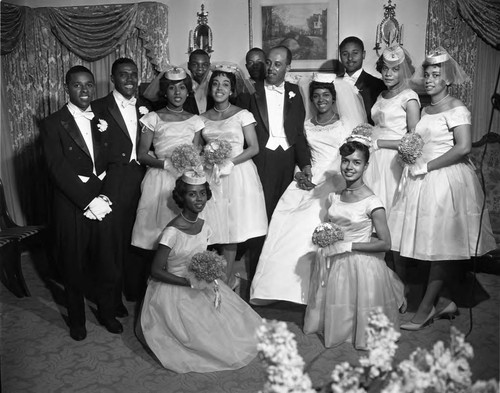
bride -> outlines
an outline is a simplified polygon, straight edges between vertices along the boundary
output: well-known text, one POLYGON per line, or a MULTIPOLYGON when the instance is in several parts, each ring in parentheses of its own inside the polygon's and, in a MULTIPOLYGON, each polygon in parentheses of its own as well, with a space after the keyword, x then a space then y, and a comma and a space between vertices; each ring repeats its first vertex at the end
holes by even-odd
POLYGON ((326 74, 314 73, 305 83, 310 82, 307 93, 313 106, 313 117, 305 121, 304 127, 307 140, 311 149, 312 161, 313 184, 307 181, 300 171, 295 174, 296 182, 292 182, 281 198, 270 221, 268 232, 252 283, 250 293, 250 304, 263 305, 276 301, 288 301, 307 305, 310 273, 317 247, 311 241, 313 231, 326 215, 327 209, 326 202, 329 194, 345 187, 345 183, 339 171, 340 167, 339 148, 356 125, 367 121, 361 98, 352 87, 340 79, 335 79, 335 74, 326 74))

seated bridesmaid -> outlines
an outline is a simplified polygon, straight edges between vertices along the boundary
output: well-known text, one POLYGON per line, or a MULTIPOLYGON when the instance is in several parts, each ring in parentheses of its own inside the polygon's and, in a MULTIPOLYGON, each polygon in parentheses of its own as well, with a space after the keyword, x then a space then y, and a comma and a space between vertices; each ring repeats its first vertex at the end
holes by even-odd
POLYGON ((164 367, 179 373, 194 372, 209 372, 238 369, 250 363, 257 354, 257 344, 256 331, 262 322, 261 317, 257 314, 223 282, 217 279, 221 303, 216 308, 213 285, 204 289, 195 289, 192 281, 188 278, 188 267, 193 255, 206 250, 212 231, 199 216, 211 194, 209 186, 204 177, 197 177, 193 174, 186 174, 177 180, 173 195, 176 202, 182 210, 167 226, 161 235, 160 243, 152 264, 151 274, 137 327, 137 336, 149 348, 164 367))
POLYGON ((358 349, 366 349, 366 330, 370 313, 380 308, 397 329, 399 325, 398 307, 404 312, 406 304, 403 293, 403 284, 392 270, 386 266, 383 253, 390 249, 391 241, 383 203, 364 183, 363 175, 368 165, 370 139, 357 135, 351 135, 340 148, 341 162, 341 172, 346 182, 346 188, 339 193, 330 193, 329 200, 328 219, 342 229, 345 238, 318 250, 310 286, 309 301, 306 311, 304 323, 305 334, 318 332, 323 334, 326 347, 333 347, 349 341, 358 349), (373 228, 377 232, 378 238, 372 238, 373 228))

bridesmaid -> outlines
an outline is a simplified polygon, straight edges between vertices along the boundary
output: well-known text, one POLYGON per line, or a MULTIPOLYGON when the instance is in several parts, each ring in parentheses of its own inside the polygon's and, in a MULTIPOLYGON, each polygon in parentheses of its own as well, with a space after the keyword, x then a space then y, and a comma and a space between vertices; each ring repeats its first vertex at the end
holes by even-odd
POLYGON ((238 244, 252 238, 262 236, 267 233, 267 220, 263 190, 255 165, 251 158, 257 154, 259 150, 255 129, 255 119, 251 113, 230 103, 229 99, 235 92, 237 67, 226 66, 215 66, 209 82, 209 92, 214 100, 214 108, 206 112, 201 116, 205 126, 202 132, 203 140, 207 143, 216 140, 227 140, 232 146, 231 156, 227 163, 220 169, 220 179, 213 171, 208 170, 209 177, 214 197, 207 205, 206 214, 206 219, 215 232, 211 244, 222 244, 222 252, 227 262, 227 273, 228 285, 234 289, 238 286, 239 277, 235 276, 233 269, 238 244))
POLYGON ((414 73, 414 68, 408 55, 399 45, 385 49, 377 64, 377 69, 382 75, 383 81, 387 89, 380 93, 371 111, 371 116, 375 124, 372 135, 373 147, 370 164, 366 170, 364 179, 366 183, 383 202, 388 215, 392 207, 396 190, 403 171, 402 165, 398 162, 397 149, 401 137, 409 131, 414 129, 420 117, 420 103, 417 93, 408 87, 408 82, 414 73))
POLYGON ((467 260, 476 255, 480 256, 496 248, 487 211, 481 212, 484 196, 478 179, 468 156, 471 150, 471 114, 461 101, 451 96, 448 90, 451 85, 463 83, 468 78, 462 69, 443 48, 438 48, 426 57, 421 69, 417 71, 414 80, 423 79, 426 93, 431 97, 431 105, 423 109, 421 119, 416 126, 415 132, 421 135, 425 143, 422 155, 401 179, 402 191, 397 196, 389 217, 392 239, 392 250, 398 252, 403 256, 424 261, 430 261, 430 269, 426 290, 417 311, 410 321, 400 327, 407 330, 418 330, 441 318, 451 318, 459 313, 448 292, 457 282, 456 274, 459 260, 467 260))
POLYGON ((157 250, 160 234, 168 223, 180 212, 172 197, 172 193, 176 179, 181 175, 172 167, 171 157, 173 150, 181 144, 199 144, 201 139, 200 132, 204 125, 200 117, 184 111, 183 106, 192 87, 191 79, 183 69, 175 67, 164 73, 160 80, 160 94, 166 98, 168 104, 164 108, 147 114, 140 119, 143 126, 137 155, 141 164, 149 166, 142 183, 142 191, 132 235, 132 244, 137 247, 148 250, 157 250), (153 146, 154 153, 149 152, 153 146))

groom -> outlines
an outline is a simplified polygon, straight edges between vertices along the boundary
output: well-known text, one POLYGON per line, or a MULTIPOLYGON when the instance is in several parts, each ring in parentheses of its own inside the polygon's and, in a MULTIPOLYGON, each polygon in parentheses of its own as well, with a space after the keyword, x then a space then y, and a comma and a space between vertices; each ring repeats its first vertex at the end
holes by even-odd
MULTIPOLYGON (((285 81, 285 76, 291 67, 292 54, 288 48, 283 46, 278 46, 271 49, 266 56, 266 76, 265 81, 256 81, 255 86, 256 93, 245 99, 245 107, 253 114, 256 121, 256 132, 259 145, 259 153, 253 157, 263 188, 267 214, 269 221, 281 196, 293 179, 296 164, 310 182, 312 178, 309 148, 303 131, 305 111, 301 94, 297 85, 285 81)), ((249 243, 250 251, 250 278, 253 277, 263 243, 264 238, 259 238, 249 243)))

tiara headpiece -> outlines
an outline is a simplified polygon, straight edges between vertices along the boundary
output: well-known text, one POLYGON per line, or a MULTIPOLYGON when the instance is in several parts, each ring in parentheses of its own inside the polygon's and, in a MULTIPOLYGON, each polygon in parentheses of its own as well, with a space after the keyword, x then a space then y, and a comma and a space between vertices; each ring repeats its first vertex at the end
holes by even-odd
POLYGON ((312 81, 322 83, 334 83, 334 81, 336 78, 336 74, 332 73, 318 73, 314 72, 312 76, 312 81))
POLYGON ((221 71, 223 72, 235 74, 236 73, 240 70, 239 69, 236 65, 228 64, 215 64, 213 68, 213 71, 221 71))
POLYGON ((426 63, 431 65, 444 63, 450 59, 450 57, 448 53, 444 48, 440 47, 438 47, 433 51, 427 54, 425 58, 426 63))
POLYGON ((205 184, 207 180, 206 179, 205 175, 199 172, 193 170, 191 171, 192 170, 184 172, 184 173, 181 178, 183 182, 187 184, 194 185, 200 185, 205 184))
POLYGON ((398 45, 398 46, 389 47, 385 49, 382 55, 384 64, 385 64, 389 67, 394 67, 402 63, 405 59, 405 54, 403 49, 398 45))
POLYGON ((165 76, 168 80, 177 81, 185 79, 187 76, 186 72, 183 68, 179 67, 173 67, 165 72, 165 76))

